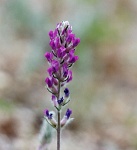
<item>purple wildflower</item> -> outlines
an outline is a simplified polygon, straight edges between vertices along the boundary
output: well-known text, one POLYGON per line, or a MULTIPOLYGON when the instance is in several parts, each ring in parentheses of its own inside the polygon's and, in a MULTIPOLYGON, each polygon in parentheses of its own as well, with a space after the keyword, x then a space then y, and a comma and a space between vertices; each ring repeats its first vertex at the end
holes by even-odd
POLYGON ((46 83, 49 88, 51 88, 53 84, 53 82, 51 78, 47 77, 45 80, 46 83))
POLYGON ((49 122, 52 127, 56 128, 57 124, 57 122, 53 116, 53 112, 49 112, 49 110, 47 109, 45 110, 44 111, 45 119, 49 122))
POLYGON ((80 43, 80 39, 78 38, 76 38, 73 43, 73 47, 75 47, 80 43))
POLYGON ((58 83, 58 80, 56 78, 52 77, 48 77, 45 79, 45 84, 46 82, 47 86, 48 91, 54 94, 56 94, 58 91, 57 87, 58 83))
POLYGON ((57 97, 54 95, 52 95, 52 99, 54 107, 57 107, 58 103, 57 102, 57 97))
POLYGON ((72 110, 68 109, 67 110, 65 115, 67 118, 68 120, 71 114, 72 114, 72 110))
POLYGON ((45 53, 45 57, 46 57, 48 62, 51 63, 53 58, 53 54, 48 52, 45 53))
POLYGON ((50 90, 54 95, 55 93, 53 92, 57 91, 56 87, 60 86, 58 85, 64 86, 64 85, 72 80, 72 72, 70 69, 71 66, 78 60, 78 56, 75 56, 75 47, 80 43, 80 39, 76 37, 74 33, 72 33, 72 27, 67 20, 62 22, 57 24, 55 30, 49 32, 50 41, 49 44, 51 46, 52 50, 52 52, 47 52, 46 51, 45 56, 50 66, 47 71, 48 71, 50 77, 46 78, 45 83, 46 81, 47 86, 52 90, 50 90))
POLYGON ((64 93, 65 93, 65 97, 69 97, 69 93, 70 95, 69 90, 68 88, 65 88, 64 93))
POLYGON ((68 109, 67 109, 66 113, 62 119, 60 123, 61 125, 61 127, 63 127, 73 120, 75 118, 70 118, 71 113, 72 115, 72 110, 68 109))
POLYGON ((49 110, 48 109, 44 110, 44 117, 46 120, 52 127, 57 129, 57 149, 60 150, 60 133, 61 127, 63 127, 73 120, 73 118, 70 118, 71 113, 72 115, 72 110, 68 109, 62 119, 61 118, 61 111, 62 107, 66 105, 70 100, 70 93, 68 88, 64 88, 64 93, 62 96, 62 88, 64 86, 72 80, 73 76, 71 68, 75 62, 79 59, 79 57, 75 55, 76 47, 80 42, 80 38, 77 38, 73 32, 72 31, 72 27, 67 20, 62 22, 57 24, 55 30, 53 30, 49 31, 49 36, 50 40, 49 44, 51 48, 51 52, 46 52, 45 55, 46 60, 48 61, 49 67, 47 71, 49 75, 45 80, 46 85, 47 89, 52 95, 51 100, 53 104, 53 105, 57 110, 58 115, 57 116, 57 122, 55 118, 54 113, 55 112, 49 112, 49 110))
POLYGON ((72 79, 72 72, 73 71, 69 70, 68 75, 67 83, 71 81, 72 79))
POLYGON ((69 52, 69 63, 71 64, 75 63, 78 59, 78 56, 75 56, 74 53, 76 51, 72 50, 69 52))
POLYGON ((61 105, 63 102, 64 98, 62 96, 61 99, 58 100, 58 104, 61 105))
POLYGON ((51 112, 50 114, 48 109, 46 109, 45 111, 44 109, 44 114, 48 119, 52 119, 53 115, 51 112))

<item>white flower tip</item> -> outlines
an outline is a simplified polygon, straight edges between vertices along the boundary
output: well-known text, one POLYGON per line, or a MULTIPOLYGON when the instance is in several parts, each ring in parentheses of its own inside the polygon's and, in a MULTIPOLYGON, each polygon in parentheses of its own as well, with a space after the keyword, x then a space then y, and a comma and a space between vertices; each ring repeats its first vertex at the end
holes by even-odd
POLYGON ((49 111, 50 112, 48 113, 53 115, 54 118, 56 114, 54 111, 49 111))
POLYGON ((68 21, 62 21, 62 25, 64 26, 65 29, 65 27, 70 25, 68 21))
POLYGON ((62 28, 65 29, 68 25, 68 28, 72 30, 72 26, 70 25, 69 21, 62 21, 62 28))

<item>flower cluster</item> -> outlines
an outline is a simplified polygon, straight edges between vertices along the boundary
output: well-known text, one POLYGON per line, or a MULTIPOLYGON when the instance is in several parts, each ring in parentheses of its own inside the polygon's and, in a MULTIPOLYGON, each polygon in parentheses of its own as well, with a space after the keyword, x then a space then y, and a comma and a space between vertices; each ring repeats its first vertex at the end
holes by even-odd
MULTIPOLYGON (((61 91, 61 88, 72 80, 72 72, 70 69, 74 63, 78 60, 78 56, 75 55, 75 50, 76 46, 80 43, 80 39, 75 37, 75 34, 72 33, 72 25, 71 27, 68 21, 64 21, 62 22, 57 24, 57 25, 54 31, 51 31, 49 32, 50 42, 49 44, 52 49, 52 51, 51 52, 47 52, 46 51, 45 56, 49 64, 49 67, 47 71, 49 75, 45 80, 47 87, 48 91, 52 94, 52 101, 55 108, 59 111, 61 110, 62 106, 66 105, 70 100, 70 93, 68 88, 64 88, 64 92, 63 96, 60 95, 61 91)), ((53 116, 47 109, 44 114, 50 123, 51 124, 56 127, 56 122, 53 118, 53 116)), ((61 122, 62 126, 65 125, 66 121, 69 120, 70 116, 72 112, 70 109, 68 109, 62 121, 61 122)))

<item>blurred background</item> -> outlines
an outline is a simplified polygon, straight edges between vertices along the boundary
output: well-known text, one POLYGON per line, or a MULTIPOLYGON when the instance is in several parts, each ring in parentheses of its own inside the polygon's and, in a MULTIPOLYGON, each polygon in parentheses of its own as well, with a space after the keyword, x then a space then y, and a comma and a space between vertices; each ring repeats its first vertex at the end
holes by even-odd
MULTIPOLYGON (((68 20, 73 27, 73 31, 77 37, 81 37, 81 42, 76 51, 80 58, 73 68, 74 77, 72 82, 69 84, 72 100, 67 107, 71 108, 75 119, 62 133, 62 150, 68 150, 72 149, 77 150, 82 150, 86 148, 86 150, 137 150, 137 58, 137 1, 135 0, 47 0, 0 0, 0 150, 29 150, 36 149, 39 143, 38 137, 43 115, 43 110, 46 108, 53 109, 50 99, 50 95, 45 88, 45 84, 44 80, 47 75, 46 71, 48 66, 47 62, 44 57, 44 53, 51 50, 49 43, 48 31, 54 29, 57 23, 63 20, 68 20)), ((56 149, 56 142, 54 138, 50 145, 50 149, 56 149)))

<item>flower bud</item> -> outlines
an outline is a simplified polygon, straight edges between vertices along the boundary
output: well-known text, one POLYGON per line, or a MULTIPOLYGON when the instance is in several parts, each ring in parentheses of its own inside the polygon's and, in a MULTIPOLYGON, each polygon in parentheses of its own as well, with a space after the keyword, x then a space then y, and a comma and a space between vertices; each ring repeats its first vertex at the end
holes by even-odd
POLYGON ((65 93, 65 97, 68 98, 70 93, 68 88, 65 88, 64 93, 65 93))
POLYGON ((54 107, 57 107, 58 106, 57 99, 55 95, 52 95, 52 99, 54 107))
POLYGON ((47 120, 52 127, 56 128, 57 124, 57 122, 54 118, 54 116, 53 118, 54 112, 49 112, 49 110, 47 109, 45 110, 44 111, 45 119, 47 120))
POLYGON ((61 123, 61 127, 63 127, 69 123, 74 119, 72 118, 70 118, 71 113, 72 115, 72 110, 68 109, 67 109, 66 113, 62 119, 60 123, 61 123))

